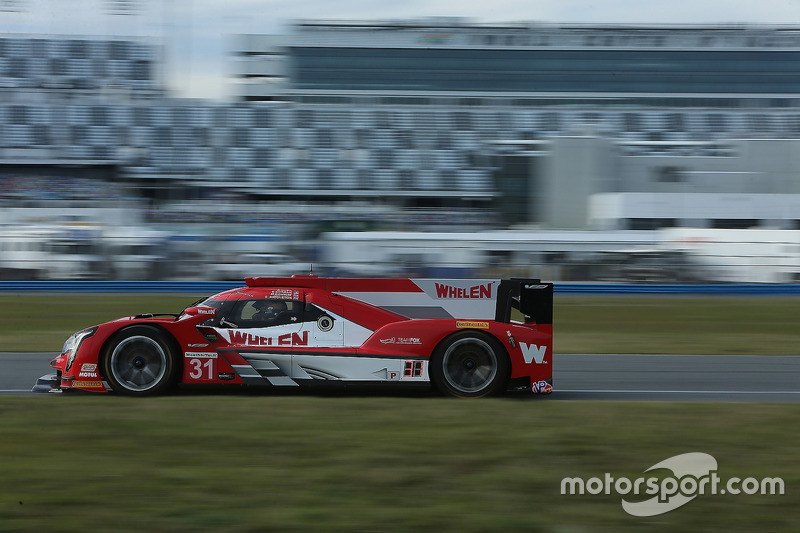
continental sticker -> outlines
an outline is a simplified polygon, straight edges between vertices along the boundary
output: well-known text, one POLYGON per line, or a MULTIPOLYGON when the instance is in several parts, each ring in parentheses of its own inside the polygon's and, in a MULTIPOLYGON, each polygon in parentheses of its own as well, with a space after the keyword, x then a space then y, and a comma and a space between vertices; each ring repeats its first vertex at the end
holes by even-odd
POLYGON ((488 329, 490 326, 488 322, 482 321, 464 321, 460 320, 456 322, 456 328, 471 328, 488 329))

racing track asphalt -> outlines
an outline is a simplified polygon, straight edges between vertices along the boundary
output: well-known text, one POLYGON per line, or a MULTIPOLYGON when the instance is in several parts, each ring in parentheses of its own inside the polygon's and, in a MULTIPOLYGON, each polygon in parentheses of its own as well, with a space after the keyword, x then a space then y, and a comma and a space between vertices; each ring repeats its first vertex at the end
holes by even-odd
MULTIPOLYGON (((698 355, 587 354, 556 354, 554 370, 555 390, 549 399, 558 400, 687 401, 800 402, 800 356, 698 355)), ((51 372, 48 363, 56 355, 52 353, 0 353, 0 394, 27 395, 38 377, 51 372)))

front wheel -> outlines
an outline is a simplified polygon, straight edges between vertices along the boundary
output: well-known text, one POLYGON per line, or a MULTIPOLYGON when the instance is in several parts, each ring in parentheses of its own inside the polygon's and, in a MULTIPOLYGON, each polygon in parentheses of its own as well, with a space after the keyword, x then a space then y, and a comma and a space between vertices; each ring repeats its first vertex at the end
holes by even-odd
POLYGON ((508 381, 510 364, 508 357, 503 347, 494 337, 478 332, 465 332, 451 336, 435 350, 431 358, 430 371, 432 381, 439 391, 456 397, 475 398, 501 392, 508 381))
POLYGON ((169 338, 159 330, 148 326, 134 326, 123 330, 116 334, 104 351, 101 361, 104 372, 114 391, 126 395, 140 396, 157 395, 165 392, 175 384, 179 367, 169 338))

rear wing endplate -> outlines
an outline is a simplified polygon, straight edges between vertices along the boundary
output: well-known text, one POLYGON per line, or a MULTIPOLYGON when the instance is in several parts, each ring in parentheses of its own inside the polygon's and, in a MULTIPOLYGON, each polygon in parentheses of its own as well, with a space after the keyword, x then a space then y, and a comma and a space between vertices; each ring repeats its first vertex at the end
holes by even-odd
POLYGON ((511 278, 506 280, 502 280, 498 289, 497 304, 495 321, 508 323, 515 319, 515 309, 518 313, 525 323, 548 324, 553 324, 553 284, 542 282, 538 279, 511 278))

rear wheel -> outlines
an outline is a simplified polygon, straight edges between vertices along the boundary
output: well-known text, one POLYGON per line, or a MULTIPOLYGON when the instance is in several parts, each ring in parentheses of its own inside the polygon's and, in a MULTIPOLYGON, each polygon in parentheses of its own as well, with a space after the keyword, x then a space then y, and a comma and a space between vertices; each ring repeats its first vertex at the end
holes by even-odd
POLYGON ((466 331, 454 335, 445 340, 435 351, 431 359, 430 372, 433 383, 441 392, 458 397, 481 397, 502 391, 508 380, 510 367, 508 357, 503 347, 494 337, 478 332, 466 331))
POLYGON ((147 326, 133 326, 119 332, 113 337, 104 351, 102 359, 102 368, 114 391, 124 395, 144 396, 161 394, 170 389, 176 382, 178 372, 177 355, 169 338, 158 329, 147 326))

